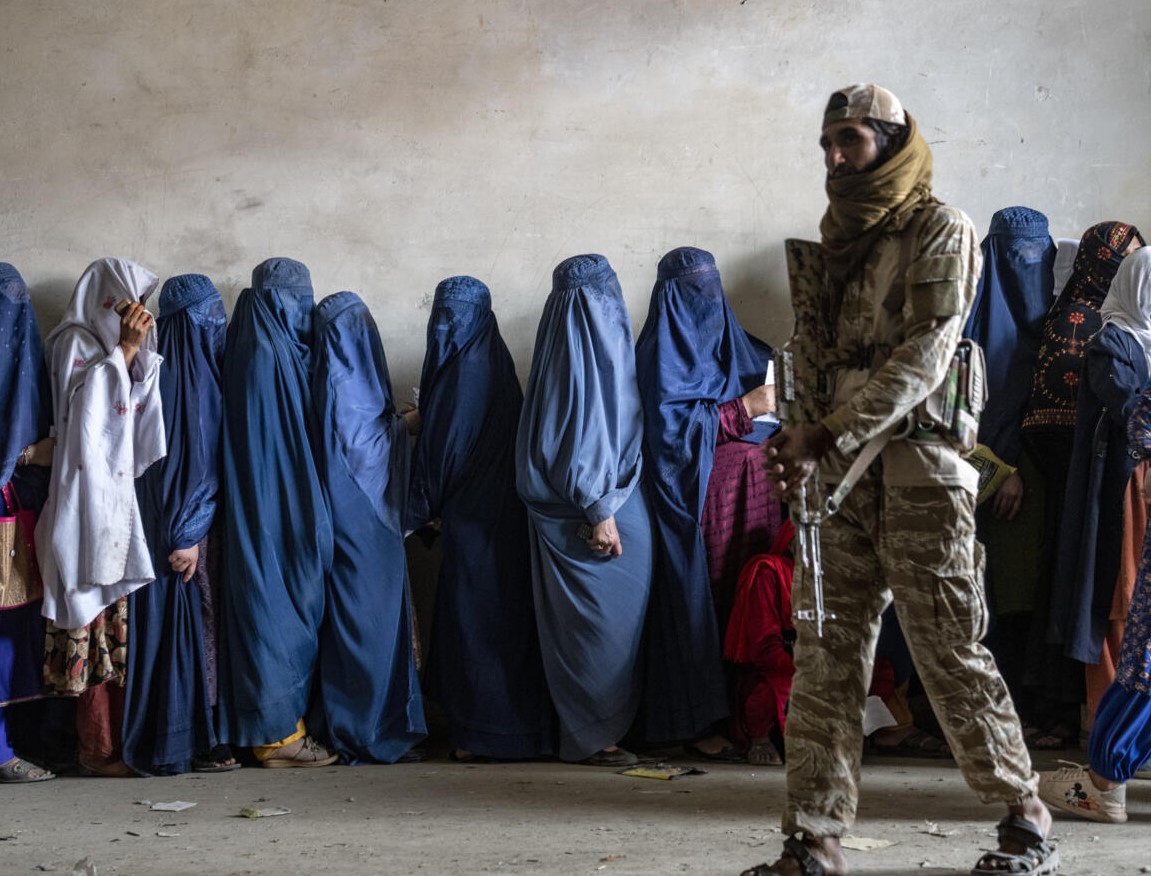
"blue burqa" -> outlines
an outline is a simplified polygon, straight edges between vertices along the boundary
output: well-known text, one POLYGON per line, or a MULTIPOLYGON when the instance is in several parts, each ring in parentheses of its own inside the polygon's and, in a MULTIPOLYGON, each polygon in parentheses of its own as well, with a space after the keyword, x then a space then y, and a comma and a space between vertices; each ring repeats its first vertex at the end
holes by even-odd
POLYGON ((729 713, 717 621, 712 597, 705 544, 700 523, 719 427, 718 405, 741 397, 765 380, 769 351, 746 334, 728 305, 712 254, 685 246, 670 252, 661 259, 646 321, 636 345, 636 366, 644 417, 644 484, 649 496, 657 539, 651 597, 647 622, 645 706, 646 735, 649 740, 695 739, 729 713))
POLYGON ((294 733, 308 706, 318 654, 318 635, 324 611, 324 579, 332 559, 332 526, 312 450, 314 423, 310 371, 314 301, 309 272, 302 263, 278 257, 261 263, 253 272, 252 285, 239 296, 228 328, 223 367, 224 424, 221 450, 224 527, 220 622, 219 735, 225 741, 250 747, 279 741, 294 733))
POLYGON ((0 410, 4 411, 0 425, 0 485, 8 484, 14 474, 17 458, 25 447, 47 436, 51 415, 51 406, 43 348, 34 311, 26 284, 16 268, 6 263, 0 263, 0 350, 0 410))
POLYGON ((580 255, 562 262, 553 272, 553 287, 540 320, 517 438, 517 488, 528 509, 534 597, 546 677, 559 720, 559 757, 578 761, 618 742, 635 718, 642 688, 638 665, 644 616, 651 584, 652 558, 650 519, 643 491, 637 489, 641 475, 642 413, 636 380, 632 330, 616 274, 602 255, 580 255), (580 527, 600 523, 613 515, 620 535, 623 554, 614 560, 591 552, 580 527))
POLYGON ((387 364, 377 327, 366 305, 353 292, 341 292, 324 299, 315 310, 313 397, 318 428, 314 444, 320 477, 330 502, 334 555, 326 581, 326 613, 319 632, 320 651, 317 693, 309 726, 348 762, 395 762, 427 735, 412 638, 413 624, 402 525, 407 490, 410 449, 405 421, 396 411, 387 364))
POLYGON ((452 748, 494 758, 529 758, 551 753, 551 705, 543 672, 532 593, 530 556, 523 543, 528 530, 525 509, 515 490, 515 443, 523 396, 510 352, 502 339, 486 286, 472 277, 449 277, 438 285, 427 329, 427 346, 420 386, 421 428, 414 452, 408 529, 414 529, 438 517, 442 531, 442 554, 427 674, 430 695, 439 702, 447 720, 452 748))
POLYGON ((1019 435, 1029 396, 1045 317, 1052 303, 1054 263, 1056 248, 1049 234, 1046 215, 1025 207, 1011 207, 995 212, 987 235, 982 242, 983 267, 974 304, 963 334, 981 344, 986 358, 988 401, 980 417, 979 440, 1010 465, 1016 464, 1020 444, 1019 435))
MULTIPOLYGON (((51 415, 50 393, 41 338, 27 287, 18 271, 10 264, 0 262, 0 390, 0 487, 11 483, 13 500, 26 510, 34 511, 42 504, 44 487, 42 472, 34 466, 23 467, 16 473, 17 458, 25 447, 47 437, 51 415)), ((41 600, 0 611, 0 703, 34 697, 42 691, 42 668, 45 624, 40 612, 41 600)), ((4 708, 0 705, 0 764, 10 760, 15 754, 7 743, 4 721, 4 708)), ((15 512, 0 499, 0 516, 15 512)))
MULTIPOLYGON (((168 449, 167 457, 152 465, 137 482, 138 503, 157 579, 130 595, 128 662, 123 732, 123 759, 139 773, 169 775, 190 771, 195 755, 207 755, 216 744, 212 703, 205 660, 205 624, 198 581, 183 582, 183 574, 172 571, 170 553, 204 544, 216 513, 220 432, 223 412, 220 369, 226 330, 226 314, 219 293, 207 276, 193 274, 171 277, 161 289, 156 327, 158 351, 163 358, 159 379, 168 449)), ((206 550, 201 549, 196 577, 206 576, 206 550)))

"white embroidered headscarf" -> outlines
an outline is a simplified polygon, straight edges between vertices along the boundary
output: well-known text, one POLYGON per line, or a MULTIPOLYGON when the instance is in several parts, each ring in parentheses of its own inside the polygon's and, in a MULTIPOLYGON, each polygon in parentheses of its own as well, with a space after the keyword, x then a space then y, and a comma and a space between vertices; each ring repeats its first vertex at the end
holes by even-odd
POLYGON ((70 629, 89 624, 102 610, 155 577, 137 508, 134 479, 167 451, 158 381, 161 358, 156 351, 155 332, 150 330, 129 370, 119 345, 120 319, 113 308, 119 299, 144 302, 156 288, 158 277, 144 268, 124 259, 106 258, 92 263, 82 274, 62 320, 45 341, 55 417, 56 443, 48 497, 36 529, 37 554, 44 583, 43 614, 59 627, 70 629))
POLYGON ((1132 335, 1140 346, 1146 358, 1149 372, 1151 372, 1151 246, 1143 246, 1124 258, 1120 265, 1100 310, 1103 325, 1113 324, 1132 335))

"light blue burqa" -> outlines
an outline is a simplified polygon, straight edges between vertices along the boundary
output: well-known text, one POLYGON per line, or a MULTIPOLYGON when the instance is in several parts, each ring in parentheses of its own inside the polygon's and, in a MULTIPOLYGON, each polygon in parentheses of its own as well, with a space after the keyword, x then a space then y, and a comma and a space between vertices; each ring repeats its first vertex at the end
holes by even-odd
POLYGON ((620 741, 635 717, 642 688, 638 660, 652 571, 651 523, 644 496, 638 488, 641 472, 642 414, 636 378, 632 331, 617 277, 603 255, 580 255, 564 261, 553 272, 553 287, 540 321, 517 439, 517 488, 528 509, 534 597, 546 676, 559 721, 558 755, 566 761, 580 760, 620 741), (580 530, 582 524, 593 525, 614 515, 620 535, 623 554, 614 560, 592 552, 580 530))

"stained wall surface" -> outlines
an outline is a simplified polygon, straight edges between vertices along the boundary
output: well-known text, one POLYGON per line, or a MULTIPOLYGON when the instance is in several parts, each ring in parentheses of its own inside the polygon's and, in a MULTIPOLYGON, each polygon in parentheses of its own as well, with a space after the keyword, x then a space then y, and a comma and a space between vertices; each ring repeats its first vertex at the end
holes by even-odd
POLYGON ((1048 213, 1055 236, 1076 236, 1092 222, 1118 217, 1151 228, 1151 28, 1143 0, 1117 0, 1104 8, 1069 0, 809 0, 803 3, 768 0, 327 0, 147 0, 0 2, 0 259, 15 263, 31 284, 44 330, 55 323, 81 270, 97 256, 128 256, 164 276, 189 270, 210 274, 231 304, 259 260, 289 255, 310 265, 318 296, 348 288, 363 294, 377 316, 397 387, 404 395, 419 373, 428 305, 437 280, 470 272, 490 284, 502 327, 525 379, 535 328, 555 263, 578 252, 603 252, 618 269, 638 331, 660 255, 674 246, 693 244, 716 253, 734 307, 748 328, 777 343, 791 330, 782 258, 784 237, 813 235, 825 203, 817 128, 828 92, 852 81, 880 81, 900 95, 934 148, 937 195, 967 210, 982 231, 999 207, 1021 203, 1048 213))

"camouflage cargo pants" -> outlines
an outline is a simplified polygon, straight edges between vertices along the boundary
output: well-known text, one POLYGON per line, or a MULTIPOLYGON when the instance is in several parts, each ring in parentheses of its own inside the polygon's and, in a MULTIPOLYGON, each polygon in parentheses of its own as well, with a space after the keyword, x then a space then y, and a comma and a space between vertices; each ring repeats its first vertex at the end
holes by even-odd
MULTIPOLYGON (((814 836, 841 836, 853 824, 857 808, 863 713, 883 610, 892 598, 915 665, 965 780, 984 802, 1014 803, 1035 793, 1037 782, 1012 701, 990 653, 979 642, 986 631, 987 615, 982 586, 982 561, 974 537, 974 498, 966 490, 942 486, 886 488, 873 472, 861 479, 838 514, 822 525, 825 608, 837 616, 824 624, 823 639, 818 638, 812 622, 797 621, 796 667, 786 727, 787 803, 782 822, 785 833, 804 832, 814 836)), ((797 560, 793 596, 794 609, 813 609, 811 577, 797 560)))

